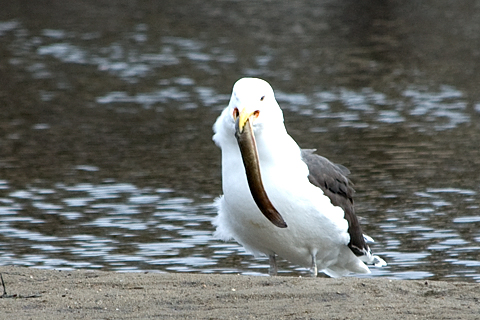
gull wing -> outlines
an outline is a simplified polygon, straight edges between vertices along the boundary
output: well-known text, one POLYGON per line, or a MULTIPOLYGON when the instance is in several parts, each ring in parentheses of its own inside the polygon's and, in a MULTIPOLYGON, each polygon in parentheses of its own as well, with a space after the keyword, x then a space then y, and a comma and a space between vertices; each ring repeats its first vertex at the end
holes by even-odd
POLYGON ((353 195, 354 193, 353 184, 346 176, 351 173, 347 168, 341 165, 333 163, 326 158, 318 155, 314 153, 315 149, 302 149, 301 152, 302 159, 307 165, 309 172, 308 178, 311 183, 321 189, 325 195, 329 197, 333 205, 341 207, 344 210, 345 218, 348 222, 349 226, 348 230, 350 237, 349 247, 355 255, 360 256, 365 255, 371 251, 365 241, 363 231, 355 214, 353 195))

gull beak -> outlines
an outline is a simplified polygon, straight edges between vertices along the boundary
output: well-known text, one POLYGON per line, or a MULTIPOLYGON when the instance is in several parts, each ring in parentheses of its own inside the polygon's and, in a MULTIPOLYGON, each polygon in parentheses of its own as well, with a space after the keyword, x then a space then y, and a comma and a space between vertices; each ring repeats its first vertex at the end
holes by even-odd
POLYGON ((258 118, 258 111, 249 112, 244 109, 238 115, 235 120, 235 134, 241 153, 246 173, 248 183, 253 199, 264 216, 276 226, 280 228, 286 228, 287 224, 268 198, 262 182, 257 148, 253 130, 252 123, 257 116, 258 118))
MULTIPOLYGON (((238 133, 242 134, 247 121, 252 118, 252 122, 258 113, 258 111, 248 112, 245 107, 238 115, 238 117, 236 120, 235 126, 236 130, 236 134, 238 133)), ((238 113, 238 109, 236 109, 237 114, 238 113)), ((249 122, 250 124, 251 126, 251 122, 249 122)))

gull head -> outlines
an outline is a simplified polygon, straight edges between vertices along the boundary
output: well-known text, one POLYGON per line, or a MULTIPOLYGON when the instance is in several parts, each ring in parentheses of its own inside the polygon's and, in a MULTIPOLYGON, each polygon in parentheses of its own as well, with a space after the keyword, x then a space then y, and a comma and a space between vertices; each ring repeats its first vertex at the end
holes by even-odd
POLYGON ((255 78, 242 78, 236 82, 233 88, 232 95, 228 107, 232 121, 236 123, 236 131, 242 133, 245 126, 248 120, 256 133, 262 130, 266 126, 272 126, 279 125, 283 126, 283 114, 275 98, 273 90, 269 83, 261 79, 255 78))

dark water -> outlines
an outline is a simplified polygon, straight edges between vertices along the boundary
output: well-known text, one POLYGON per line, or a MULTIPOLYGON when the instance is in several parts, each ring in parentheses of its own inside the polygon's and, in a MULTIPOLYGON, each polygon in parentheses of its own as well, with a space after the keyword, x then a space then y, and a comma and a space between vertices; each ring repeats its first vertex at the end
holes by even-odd
MULTIPOLYGON (((480 282, 480 147, 480 2, 422 1, 255 1, 14 1, 2 4, 0 15, 0 264, 62 269, 83 268, 123 271, 141 271, 266 274, 268 261, 250 257, 235 242, 223 243, 212 238, 213 199, 221 193, 220 152, 211 141, 211 126, 228 101, 233 83, 242 76, 258 76, 270 82, 285 113, 287 129, 303 148, 317 148, 319 153, 350 168, 356 188, 357 211, 367 233, 377 240, 372 248, 390 264, 386 268, 373 270, 373 276, 409 279, 451 279, 480 282)), ((280 267, 286 275, 303 275, 308 273, 283 261, 280 267)))

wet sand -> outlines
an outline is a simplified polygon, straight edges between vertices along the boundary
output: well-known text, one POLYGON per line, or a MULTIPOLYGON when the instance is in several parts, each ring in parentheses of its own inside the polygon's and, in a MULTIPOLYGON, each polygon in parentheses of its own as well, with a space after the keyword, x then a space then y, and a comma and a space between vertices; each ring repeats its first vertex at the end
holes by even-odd
POLYGON ((22 267, 0 267, 8 294, 0 300, 1 318, 6 319, 196 319, 478 319, 480 314, 480 284, 457 282, 346 278, 338 279, 323 278, 259 277, 236 275, 171 273, 167 274, 153 273, 123 273, 79 270, 75 271, 42 270, 22 267))

